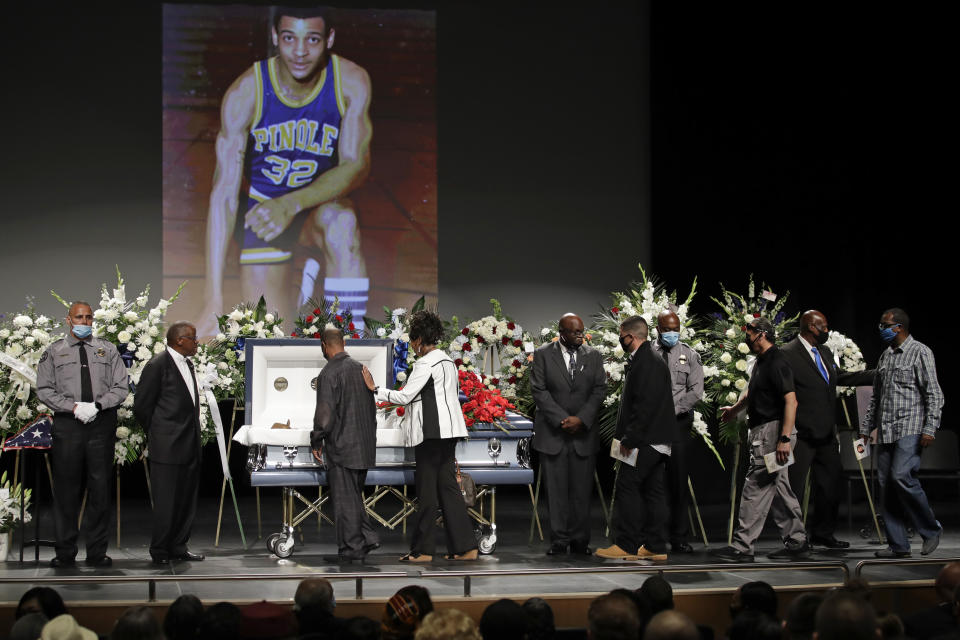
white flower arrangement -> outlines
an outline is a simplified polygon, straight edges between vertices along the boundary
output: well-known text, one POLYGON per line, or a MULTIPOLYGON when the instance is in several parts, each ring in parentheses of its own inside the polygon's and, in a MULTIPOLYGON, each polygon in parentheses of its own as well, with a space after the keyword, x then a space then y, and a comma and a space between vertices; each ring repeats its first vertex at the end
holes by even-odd
MULTIPOLYGON (((826 345, 833 353, 839 367, 845 371, 850 372, 862 371, 866 369, 866 363, 859 347, 854 341, 838 331, 830 331, 826 345)), ((837 396, 853 396, 856 392, 855 387, 837 386, 837 396)))
POLYGON ((17 315, 0 330, 0 350, 4 355, 4 363, 0 365, 0 436, 5 437, 15 433, 35 419, 37 415, 49 410, 38 399, 35 390, 35 377, 40 358, 51 343, 63 336, 59 333, 54 334, 55 328, 48 317, 36 313, 31 302, 26 311, 17 315))
POLYGON ((245 302, 239 304, 227 314, 218 317, 219 332, 215 340, 204 347, 202 351, 198 349, 197 362, 203 364, 212 363, 220 377, 217 385, 211 385, 217 400, 232 399, 242 403, 245 392, 245 358, 244 343, 247 338, 283 337, 282 320, 276 312, 268 312, 265 300, 262 296, 255 305, 245 302), (226 369, 220 366, 225 363, 226 369))
POLYGON ((28 488, 24 491, 19 483, 10 483, 7 478, 7 473, 5 470, 0 477, 0 533, 6 533, 12 531, 20 521, 21 502, 23 502, 23 524, 29 523, 32 517, 29 511, 32 490, 28 488))
POLYGON ((497 299, 490 299, 494 313, 467 324, 450 340, 449 349, 459 370, 476 373, 488 389, 498 389, 503 397, 513 401, 526 386, 524 377, 530 362, 523 344, 532 342, 532 338, 521 326, 504 315, 497 299), (480 362, 480 371, 473 365, 480 362))

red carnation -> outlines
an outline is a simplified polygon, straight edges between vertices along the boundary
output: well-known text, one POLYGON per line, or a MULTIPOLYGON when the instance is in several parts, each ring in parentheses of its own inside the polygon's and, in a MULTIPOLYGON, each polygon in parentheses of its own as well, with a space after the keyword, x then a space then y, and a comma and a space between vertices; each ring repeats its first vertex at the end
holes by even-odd
POLYGON ((312 335, 314 336, 311 336, 315 339, 320 339, 322 336, 323 335, 319 332, 316 333, 312 335))
POLYGON ((353 322, 350 322, 347 328, 348 328, 349 331, 355 331, 355 326, 353 322))
POLYGON ((507 328, 511 331, 513 331, 515 328, 515 324, 512 322, 508 322, 507 324, 507 328))
POLYGON ((469 335, 469 329, 466 327, 465 327, 461 330, 461 334, 465 336, 469 335))
POLYGON ((463 360, 458 358, 454 361, 456 366, 459 367, 463 365, 463 360))
POLYGON ((503 345, 507 346, 510 342, 510 339, 506 336, 504 336, 501 341, 503 345))
POLYGON ((472 351, 472 348, 470 344, 468 343, 466 343, 462 346, 462 350, 468 352, 472 351))
POLYGON ((521 363, 517 360, 513 360, 511 364, 512 366, 517 368, 521 367, 521 363))
POLYGON ((477 336, 476 339, 479 344, 484 344, 486 343, 485 339, 481 336, 477 336))
POLYGON ((396 415, 403 417, 401 416, 403 416, 405 412, 405 408, 402 406, 398 406, 396 409, 396 415))
POLYGON ((315 308, 313 311, 314 314, 318 316, 321 315, 322 312, 320 308, 315 308))
POLYGON ((761 317, 761 314, 759 313, 753 313, 753 317, 756 318, 757 318, 761 317))
POLYGON ((359 337, 360 337, 358 333, 353 333, 352 336, 353 339, 359 339, 359 337))
POLYGON ((518 339, 513 341, 513 346, 518 348, 522 346, 522 341, 518 339))
POLYGON ((312 315, 308 315, 306 318, 306 322, 308 323, 312 323, 314 319, 314 316, 312 315))
POLYGON ((342 323, 343 321, 343 316, 338 314, 335 317, 336 322, 342 323))
POLYGON ((611 312, 615 315, 619 313, 619 307, 614 306, 614 307, 611 308, 611 312))
POLYGON ((491 378, 490 381, 494 386, 497 386, 499 383, 499 379, 497 378, 491 378))
POLYGON ((508 377, 508 382, 511 384, 516 384, 517 380, 517 378, 515 375, 508 377))

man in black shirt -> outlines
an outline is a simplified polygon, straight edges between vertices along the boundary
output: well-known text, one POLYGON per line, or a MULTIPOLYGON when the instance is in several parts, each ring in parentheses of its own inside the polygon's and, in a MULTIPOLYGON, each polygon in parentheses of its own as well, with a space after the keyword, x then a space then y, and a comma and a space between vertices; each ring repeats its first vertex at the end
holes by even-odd
POLYGON ((745 329, 747 345, 757 358, 747 391, 735 405, 722 407, 722 421, 730 421, 747 403, 750 452, 750 461, 742 494, 737 528, 734 533, 732 545, 717 552, 717 556, 727 560, 753 561, 753 545, 761 532, 768 513, 771 509, 785 547, 767 556, 776 559, 790 559, 809 555, 809 549, 798 502, 790 486, 786 466, 772 473, 767 471, 763 456, 775 451, 777 464, 785 464, 796 441, 794 430, 797 404, 792 370, 781 352, 775 345, 775 329, 768 319, 757 318, 745 329))

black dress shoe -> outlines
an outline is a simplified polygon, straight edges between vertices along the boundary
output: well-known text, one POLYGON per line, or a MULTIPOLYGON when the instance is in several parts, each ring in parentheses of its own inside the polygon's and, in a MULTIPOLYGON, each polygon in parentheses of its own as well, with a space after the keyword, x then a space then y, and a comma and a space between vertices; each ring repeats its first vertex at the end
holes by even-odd
POLYGON ((593 550, 589 546, 585 545, 575 544, 570 544, 570 555, 593 556, 593 550))
POLYGON ((361 556, 353 556, 338 554, 334 555, 327 555, 323 556, 323 560, 328 563, 335 564, 350 564, 354 562, 362 563, 365 557, 361 556))
POLYGON ((786 546, 773 552, 767 554, 767 557, 771 559, 784 560, 796 560, 809 557, 810 553, 810 548, 808 543, 804 542, 802 545, 795 547, 790 547, 786 546))
POLYGON ((53 568, 67 568, 74 567, 76 563, 75 558, 63 557, 54 557, 50 562, 50 566, 53 568))
POLYGON ((368 554, 372 552, 381 548, 381 542, 374 542, 363 547, 363 551, 364 555, 368 554))
POLYGON ((170 564, 170 560, 165 557, 153 556, 151 559, 152 564, 156 566, 166 566, 170 564))
POLYGON ((813 545, 825 547, 829 549, 848 549, 850 546, 850 542, 839 540, 832 535, 828 537, 822 536, 812 536, 809 542, 813 545))
POLYGON ((549 548, 546 553, 546 555, 551 556, 566 555, 568 548, 566 544, 557 543, 553 543, 549 548))
POLYGON ((676 542, 671 544, 671 553, 678 554, 690 554, 694 552, 693 547, 689 543, 685 542, 676 542))
POLYGON ((107 555, 103 555, 95 558, 89 558, 89 557, 85 559, 85 565, 100 568, 106 568, 112 566, 112 558, 107 555))
POLYGON ((202 554, 195 553, 188 551, 186 551, 183 553, 172 557, 173 560, 178 561, 203 561, 206 557, 202 554))
POLYGON ((713 551, 713 555, 718 558, 732 562, 743 563, 750 562, 754 562, 754 558, 753 554, 741 551, 732 547, 725 547, 717 551, 713 551))

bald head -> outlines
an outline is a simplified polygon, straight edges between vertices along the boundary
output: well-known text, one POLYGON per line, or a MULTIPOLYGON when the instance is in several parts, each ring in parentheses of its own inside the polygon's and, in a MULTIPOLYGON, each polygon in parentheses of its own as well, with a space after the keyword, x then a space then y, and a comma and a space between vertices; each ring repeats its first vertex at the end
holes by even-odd
POLYGON ((829 326, 826 318, 823 313, 817 310, 808 310, 802 314, 800 322, 800 334, 810 345, 825 344, 829 335, 829 326))
POLYGON ((680 327, 680 321, 678 316, 673 310, 666 309, 658 314, 657 323, 658 331, 679 331, 680 327))
POLYGON ((331 584, 327 579, 319 578, 309 578, 300 582, 296 591, 294 599, 296 607, 301 610, 307 608, 317 608, 332 614, 335 606, 333 589, 331 584))
POLYGON ((569 349, 577 349, 582 345, 584 338, 584 326, 580 317, 572 313, 567 313, 560 318, 558 325, 561 343, 569 349))
POLYGON ((814 638, 821 640, 876 640, 878 636, 878 627, 876 615, 871 605, 859 596, 842 592, 838 592, 825 600, 818 609, 815 618, 815 631, 814 638))
POLYGON ((938 596, 941 602, 953 602, 955 590, 960 586, 960 562, 951 562, 944 566, 938 574, 935 583, 935 588, 938 596))
POLYGON ((689 617, 682 613, 674 610, 666 610, 658 613, 651 619, 646 628, 644 635, 644 640, 699 640, 700 635, 695 623, 689 617))

